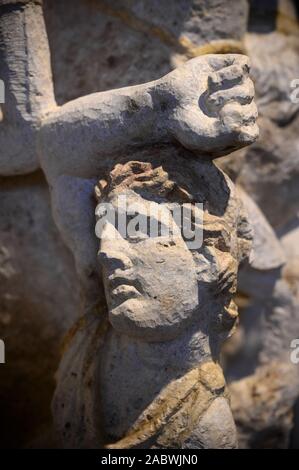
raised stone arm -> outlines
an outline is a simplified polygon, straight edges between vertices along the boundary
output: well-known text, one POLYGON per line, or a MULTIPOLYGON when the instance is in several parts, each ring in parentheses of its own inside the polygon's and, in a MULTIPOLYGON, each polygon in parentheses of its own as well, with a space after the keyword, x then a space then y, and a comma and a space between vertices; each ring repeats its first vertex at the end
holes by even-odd
POLYGON ((0 127, 0 149, 1 155, 0 174, 5 175, 27 173, 39 167, 38 156, 49 180, 64 173, 79 176, 95 176, 116 155, 130 147, 162 143, 180 142, 184 146, 206 156, 216 157, 254 141, 258 133, 256 125, 256 108, 252 101, 254 94, 252 82, 248 77, 249 66, 246 57, 241 55, 209 55, 195 58, 159 80, 147 84, 89 95, 70 102, 60 107, 56 105, 53 89, 48 42, 43 17, 41 0, 0 0, 0 78, 4 81, 6 94, 3 117, 0 127), (42 127, 41 149, 35 147, 42 127))
POLYGON ((131 147, 138 147, 146 145, 178 142, 199 154, 213 158, 224 155, 230 151, 253 142, 259 133, 256 124, 257 110, 253 101, 254 93, 253 84, 248 76, 249 68, 248 59, 243 55, 230 54, 228 55, 207 55, 193 59, 174 71, 156 81, 141 85, 89 95, 70 102, 59 108, 43 121, 41 137, 43 165, 47 174, 52 176, 63 173, 87 177, 93 176, 109 164, 113 158, 131 147))

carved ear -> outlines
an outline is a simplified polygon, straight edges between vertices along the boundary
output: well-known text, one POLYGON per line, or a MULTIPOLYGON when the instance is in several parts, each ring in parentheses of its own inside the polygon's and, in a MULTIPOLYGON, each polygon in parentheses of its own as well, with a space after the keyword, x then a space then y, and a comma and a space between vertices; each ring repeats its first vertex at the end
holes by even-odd
MULTIPOLYGON (((249 224, 250 224, 253 232, 253 241, 251 251, 249 258, 249 263, 252 268, 263 271, 281 267, 285 262, 285 257, 279 241, 272 228, 263 214, 251 197, 241 188, 237 186, 237 193, 243 204, 249 224)), ((241 232, 240 236, 242 237, 242 225, 241 228, 241 232)))

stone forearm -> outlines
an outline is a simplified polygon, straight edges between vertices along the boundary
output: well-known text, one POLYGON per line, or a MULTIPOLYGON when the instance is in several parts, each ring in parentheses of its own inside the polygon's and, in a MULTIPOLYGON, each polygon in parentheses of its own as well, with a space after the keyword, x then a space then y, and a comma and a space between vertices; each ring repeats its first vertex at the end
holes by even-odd
POLYGON ((198 154, 214 158, 253 142, 258 137, 258 129, 256 124, 257 110, 253 100, 254 92, 253 85, 248 76, 249 65, 246 57, 231 54, 222 56, 208 55, 194 59, 158 80, 147 84, 94 94, 77 99, 62 106, 48 116, 43 123, 41 135, 41 145, 42 167, 50 180, 61 174, 85 177, 93 177, 99 174, 132 147, 140 147, 157 143, 161 144, 175 141, 198 154))
POLYGON ((97 175, 114 157, 118 157, 131 147, 164 142, 168 140, 166 128, 166 116, 162 116, 163 112, 157 105, 157 98, 155 94, 155 81, 147 84, 94 94, 77 99, 64 105, 49 115, 43 122, 41 132, 41 155, 46 155, 46 159, 42 157, 42 165, 49 176, 65 173, 76 176, 87 177, 97 175))
POLYGON ((2 107, 3 118, 0 124, 0 173, 4 175, 27 173, 36 169, 39 165, 35 149, 36 135, 42 115, 51 108, 55 106, 55 102, 52 81, 49 50, 43 16, 41 2, 25 1, 0 0, 0 78, 4 81, 5 93, 5 102, 2 107))

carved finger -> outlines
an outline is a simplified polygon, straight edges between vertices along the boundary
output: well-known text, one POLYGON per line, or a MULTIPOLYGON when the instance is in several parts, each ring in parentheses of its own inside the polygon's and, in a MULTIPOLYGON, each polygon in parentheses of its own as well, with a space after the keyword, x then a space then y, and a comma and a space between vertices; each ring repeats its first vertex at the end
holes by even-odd
POLYGON ((236 85, 241 84, 248 75, 249 71, 249 64, 245 63, 241 65, 237 64, 232 65, 221 70, 217 72, 212 73, 208 78, 208 86, 211 93, 223 89, 228 89, 236 85))
POLYGON ((220 117, 223 123, 228 130, 234 131, 238 131, 241 127, 255 124, 258 114, 257 108, 254 102, 246 105, 242 105, 236 102, 226 104, 221 110, 220 113, 220 117))
POLYGON ((207 106, 212 110, 216 111, 223 107, 226 104, 234 101, 238 103, 243 105, 250 104, 254 97, 254 86, 251 80, 249 78, 242 84, 227 90, 223 90, 212 93, 206 100, 207 106))

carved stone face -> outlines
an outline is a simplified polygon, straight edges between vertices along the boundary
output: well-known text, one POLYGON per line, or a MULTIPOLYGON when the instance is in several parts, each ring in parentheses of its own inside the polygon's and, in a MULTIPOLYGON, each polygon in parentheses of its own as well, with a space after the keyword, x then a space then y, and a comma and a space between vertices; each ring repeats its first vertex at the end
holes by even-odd
MULTIPOLYGON (((119 196, 126 197, 127 205, 134 206, 134 215, 148 220, 146 224, 139 224, 137 232, 125 234, 117 225, 104 218, 102 225, 99 259, 101 265, 110 322, 116 331, 148 341, 166 341, 174 338, 183 332, 198 331, 218 344, 229 334, 237 316, 237 309, 232 299, 236 288, 237 273, 239 262, 248 255, 251 243, 246 216, 242 212, 241 207, 232 183, 214 167, 201 163, 192 171, 184 166, 179 159, 176 163, 175 180, 160 166, 153 167, 151 163, 133 161, 123 165, 119 164, 110 174, 109 179, 102 188, 100 181, 98 198, 102 207, 107 202, 112 205, 119 221, 124 210, 119 205, 119 196), (172 217, 164 218, 159 212, 161 207, 171 208, 174 204, 183 208, 191 199, 193 210, 197 203, 201 202, 203 217, 200 223, 203 230, 203 244, 198 248, 187 246, 180 229, 174 223, 172 217), (158 219, 168 234, 158 232, 153 238, 148 229, 158 219), (195 183, 185 187, 176 181, 178 175, 183 175, 185 181, 195 183), (209 183, 200 183, 210 170, 209 183)), ((126 219, 127 229, 131 222, 126 219)))
MULTIPOLYGON (((173 233, 174 226, 170 219, 168 226, 164 219, 163 224, 164 230, 169 228, 169 236, 163 233, 154 237, 150 237, 140 229, 132 236, 122 237, 113 224, 107 221, 103 225, 102 237, 99 255, 102 270, 110 321, 115 329, 132 336, 145 338, 150 341, 162 341, 171 339, 177 335, 196 314, 198 303, 198 285, 194 260, 183 239, 179 232, 173 233)), ((159 208, 159 204, 150 202, 133 192, 127 191, 125 195, 129 204, 134 203, 136 215, 143 217, 147 214, 148 226, 157 222, 154 215, 149 213, 149 205, 159 208)), ((110 202, 117 212, 117 198, 112 198, 110 202)))

